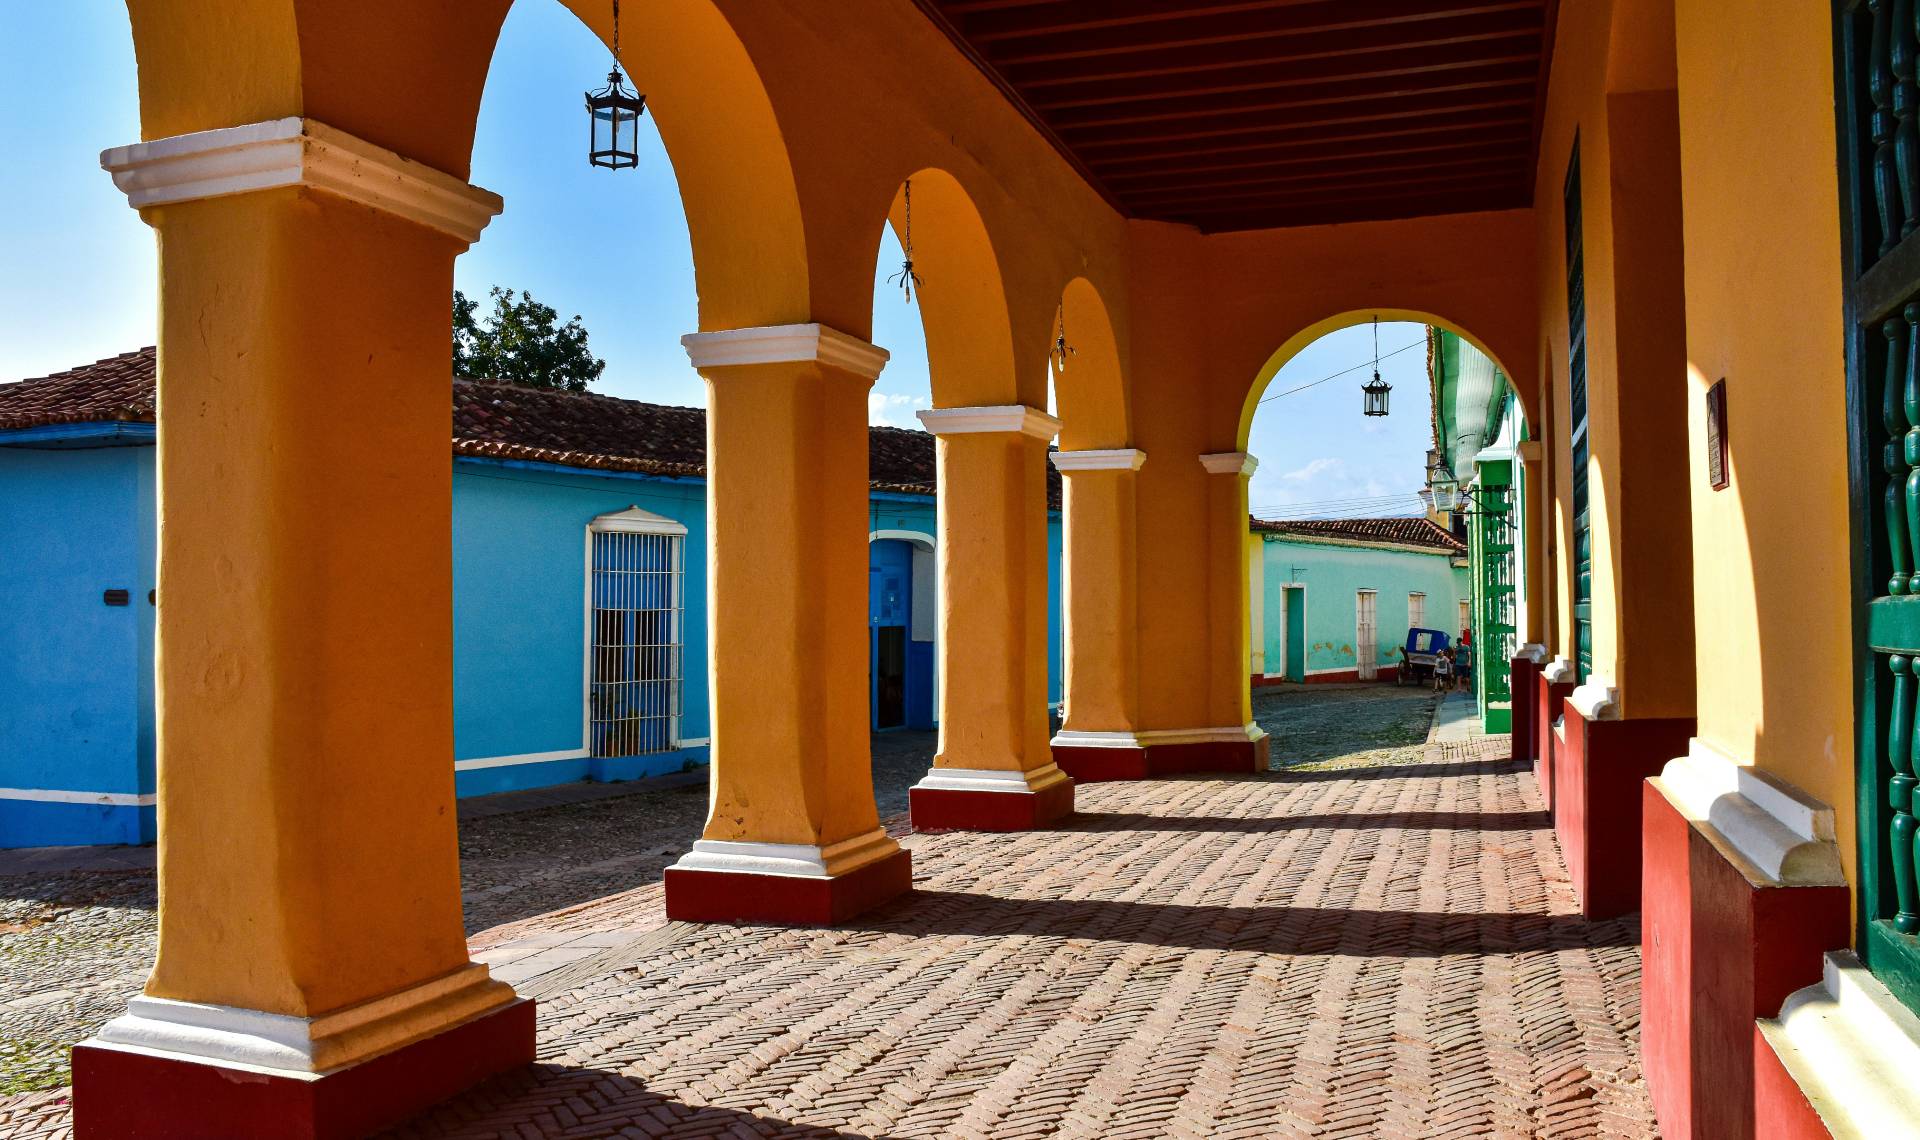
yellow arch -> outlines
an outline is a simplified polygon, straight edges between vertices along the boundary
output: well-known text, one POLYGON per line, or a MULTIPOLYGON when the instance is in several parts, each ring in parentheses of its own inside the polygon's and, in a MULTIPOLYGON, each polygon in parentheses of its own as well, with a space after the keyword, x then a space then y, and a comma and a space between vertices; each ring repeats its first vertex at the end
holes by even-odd
POLYGON ((1061 306, 1068 342, 1075 352, 1064 364, 1057 358, 1052 359, 1054 386, 1062 427, 1059 446, 1065 451, 1131 447, 1132 436, 1121 350, 1107 307, 1097 288, 1084 277, 1075 277, 1062 292, 1061 306))
POLYGON ((934 167, 915 172, 896 192, 887 219, 906 244, 906 189, 911 185, 911 244, 915 271, 921 281, 914 288, 927 347, 933 406, 941 408, 1004 405, 1021 402, 1017 389, 1013 335, 999 259, 986 226, 971 196, 953 175, 934 167))
POLYGON ((1436 326, 1459 335, 1488 356, 1511 379, 1515 374, 1506 362, 1482 340, 1456 323, 1433 313, 1416 310, 1384 308, 1351 310, 1327 317, 1297 332, 1278 347, 1259 370, 1250 386, 1242 408, 1237 428, 1236 449, 1247 449, 1252 424, 1263 394, 1277 373, 1302 350, 1329 333, 1376 319, 1385 322, 1410 322, 1436 326))

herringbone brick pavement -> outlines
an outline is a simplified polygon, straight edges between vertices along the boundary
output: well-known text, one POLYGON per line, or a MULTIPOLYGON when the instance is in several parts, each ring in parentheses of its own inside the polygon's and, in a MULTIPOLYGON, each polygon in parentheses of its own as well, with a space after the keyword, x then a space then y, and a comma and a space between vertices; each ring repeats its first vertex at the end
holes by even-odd
MULTIPOLYGON (((1427 763, 1338 771, 1081 786, 1072 824, 1032 835, 915 835, 916 894, 842 929, 667 925, 654 884, 549 919, 572 939, 600 930, 605 945, 520 983, 540 1003, 542 1065, 478 1089, 395 1133, 403 1137, 1230 1137, 1653 1136, 1637 1055, 1638 955, 1634 920, 1583 922, 1528 774, 1496 756, 1497 741, 1429 745, 1427 763)), ((21 1130, 51 1123, 42 1106, 10 1116, 21 1130)), ((529 920, 494 940, 532 936, 543 920, 529 920)))

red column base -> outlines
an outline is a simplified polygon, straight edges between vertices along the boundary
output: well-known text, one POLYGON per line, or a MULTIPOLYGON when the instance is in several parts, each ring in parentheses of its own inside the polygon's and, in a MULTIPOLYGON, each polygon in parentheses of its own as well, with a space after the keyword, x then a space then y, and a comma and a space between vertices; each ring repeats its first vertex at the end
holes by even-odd
MULTIPOLYGON (((1642 784, 1642 1061, 1662 1136, 1706 1140, 1743 1140, 1756 1134, 1756 1018, 1775 1016, 1790 993, 1821 980, 1822 953, 1849 941, 1850 901, 1846 886, 1787 887, 1755 883, 1705 829, 1684 817, 1653 781, 1642 784)), ((1768 1125, 1758 1135, 1804 1135, 1793 1131, 1773 1133, 1768 1125)), ((1776 1104, 1778 1097, 1762 1095, 1759 1104, 1776 1104)), ((1784 1071, 1777 1077, 1799 1093, 1784 1071)), ((1761 1041, 1757 1048, 1771 1055, 1771 1046, 1761 1041)))
POLYGON ((1538 742, 1535 724, 1539 703, 1538 687, 1541 666, 1529 656, 1516 656, 1510 660, 1511 723, 1510 730, 1511 749, 1510 758, 1515 761, 1532 762, 1536 759, 1538 742))
POLYGON ((498 1074, 532 1063, 535 1057, 535 1005, 523 999, 433 1036, 363 1062, 318 1076, 294 1075, 82 1043, 72 1050, 74 1135, 85 1140, 120 1138, 204 1140, 207 1136, 239 1140, 322 1140, 364 1136, 400 1122, 498 1074))
POLYGON ((901 849, 846 874, 830 878, 691 869, 670 866, 664 873, 666 911, 670 920, 679 921, 784 925, 828 925, 841 923, 911 890, 911 856, 901 849))
POLYGON ((1831 1130, 1827 1128, 1760 1028, 1757 1024, 1753 1029, 1754 1075, 1754 1136, 1763 1140, 1832 1140, 1831 1130))
POLYGON ((1552 770, 1555 831, 1584 917, 1592 919, 1614 918, 1641 909, 1642 785, 1647 778, 1659 775, 1668 761, 1686 754, 1695 729, 1694 718, 1661 718, 1589 721, 1571 701, 1564 701, 1563 751, 1555 757, 1552 770))
POLYGON ((1148 744, 1146 762, 1149 775, 1153 777, 1205 773, 1233 773, 1264 772, 1268 770, 1270 736, 1264 735, 1255 740, 1162 744, 1148 744))
POLYGON ((1535 741, 1533 759, 1536 783, 1546 809, 1551 813, 1555 808, 1555 785, 1556 735, 1554 729, 1555 722, 1560 716, 1564 700, 1576 686, 1571 681, 1564 683, 1549 683, 1542 674, 1533 686, 1537 697, 1534 719, 1535 741))
POLYGON ((1146 779, 1149 775, 1146 747, 1123 747, 1115 748, 1056 745, 1052 747, 1053 762, 1076 783, 1146 779))
POLYGON ((959 830, 1003 832, 1033 830, 1045 827, 1074 813, 1073 782, 1061 781, 1041 790, 1025 792, 973 791, 914 787, 909 792, 911 823, 916 832, 959 830))

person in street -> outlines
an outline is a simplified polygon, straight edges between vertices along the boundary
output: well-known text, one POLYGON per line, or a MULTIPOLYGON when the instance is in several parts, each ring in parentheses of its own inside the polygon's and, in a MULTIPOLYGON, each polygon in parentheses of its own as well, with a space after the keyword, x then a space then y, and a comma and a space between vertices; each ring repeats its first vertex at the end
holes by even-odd
POLYGON ((1456 673, 1459 688, 1464 691, 1471 691, 1473 682, 1473 654, 1471 630, 1463 629, 1459 636, 1456 673))
POLYGON ((1444 691, 1450 687, 1453 664, 1453 649, 1449 647, 1436 655, 1433 665, 1433 691, 1444 691))

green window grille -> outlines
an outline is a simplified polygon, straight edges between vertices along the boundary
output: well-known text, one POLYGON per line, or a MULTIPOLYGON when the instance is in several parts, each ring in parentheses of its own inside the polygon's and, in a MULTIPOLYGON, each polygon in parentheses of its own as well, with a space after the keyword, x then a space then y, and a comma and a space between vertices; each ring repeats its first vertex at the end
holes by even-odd
POLYGON ((1844 307, 1850 329, 1847 358, 1852 504, 1855 536, 1857 776, 1860 953, 1871 970, 1906 1004, 1920 1010, 1920 852, 1916 848, 1916 715, 1920 715, 1920 576, 1914 572, 1920 549, 1920 240, 1912 237, 1920 211, 1920 140, 1916 140, 1916 55, 1920 48, 1914 0, 1837 0, 1834 4, 1839 158, 1842 203, 1844 307))
POLYGON ((1472 514, 1471 538, 1475 567, 1473 593, 1476 651, 1482 715, 1493 705, 1511 706, 1511 689, 1507 666, 1516 651, 1515 541, 1510 487, 1484 484, 1477 496, 1477 508, 1472 514))

